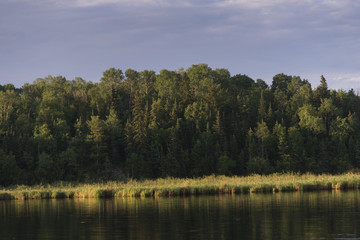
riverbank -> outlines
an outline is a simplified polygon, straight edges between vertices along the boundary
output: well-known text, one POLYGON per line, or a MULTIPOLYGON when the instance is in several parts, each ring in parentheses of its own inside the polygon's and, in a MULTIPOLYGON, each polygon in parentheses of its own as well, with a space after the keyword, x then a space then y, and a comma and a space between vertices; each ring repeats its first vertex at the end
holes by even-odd
POLYGON ((147 197, 167 197, 197 195, 232 194, 265 193, 271 193, 291 191, 343 190, 360 189, 360 174, 356 173, 341 174, 343 175, 283 174, 275 174, 263 176, 259 175, 255 175, 244 177, 209 176, 201 178, 188 178, 184 179, 172 178, 139 181, 135 180, 130 180, 126 182, 111 182, 91 184, 78 184, 61 182, 50 185, 24 186, 23 185, 0 190, 0 200, 14 200, 62 198, 108 198, 147 197))

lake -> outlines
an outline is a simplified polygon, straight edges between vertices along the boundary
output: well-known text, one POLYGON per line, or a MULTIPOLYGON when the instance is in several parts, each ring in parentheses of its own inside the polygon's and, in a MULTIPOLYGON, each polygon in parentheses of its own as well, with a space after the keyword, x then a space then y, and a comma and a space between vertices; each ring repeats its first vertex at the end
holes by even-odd
POLYGON ((232 195, 201 196, 168 198, 124 199, 73 199, 51 200, 26 200, 0 201, 0 239, 278 239, 360 239, 360 191, 324 191, 322 192, 305 192, 266 194, 232 195))

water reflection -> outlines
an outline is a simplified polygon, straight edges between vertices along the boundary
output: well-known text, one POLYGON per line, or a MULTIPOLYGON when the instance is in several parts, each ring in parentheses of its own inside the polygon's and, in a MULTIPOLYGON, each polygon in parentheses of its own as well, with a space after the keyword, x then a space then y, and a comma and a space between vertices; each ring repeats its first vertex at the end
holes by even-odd
POLYGON ((200 197, 143 199, 85 199, 63 200, 0 201, 0 239, 360 239, 360 191, 334 192, 292 193, 204 196, 200 197))

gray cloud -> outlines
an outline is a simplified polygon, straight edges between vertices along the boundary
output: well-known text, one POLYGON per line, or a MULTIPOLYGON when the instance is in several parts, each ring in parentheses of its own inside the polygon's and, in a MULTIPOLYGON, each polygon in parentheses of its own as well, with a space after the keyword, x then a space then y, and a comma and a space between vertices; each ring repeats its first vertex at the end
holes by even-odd
MULTIPOLYGON (((49 0, 10 0, 0 3, 0 69, 0 84, 9 81, 23 83, 48 74, 62 74, 70 78, 79 76, 95 81, 99 79, 102 71, 110 67, 143 69, 150 68, 158 71, 163 68, 175 69, 203 61, 214 67, 227 67, 232 74, 245 73, 254 78, 262 78, 270 83, 273 75, 282 72, 307 78, 315 85, 320 81, 316 76, 321 73, 338 74, 346 77, 353 73, 357 75, 360 58, 357 54, 360 50, 359 14, 360 4, 355 0, 335 0, 329 1, 307 0, 303 1, 287 0, 215 0, 211 1, 199 0, 186 1, 174 0, 67 0, 60 1, 49 0), (17 72, 13 69, 24 69, 17 72)), ((344 78, 330 77, 328 85, 338 86, 344 78)), ((346 85, 355 84, 355 81, 347 81, 346 85)))

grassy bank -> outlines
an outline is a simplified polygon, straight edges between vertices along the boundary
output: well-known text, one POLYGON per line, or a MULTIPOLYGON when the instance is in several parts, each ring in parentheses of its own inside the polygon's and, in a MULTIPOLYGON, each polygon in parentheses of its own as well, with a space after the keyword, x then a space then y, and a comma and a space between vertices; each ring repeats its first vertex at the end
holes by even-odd
POLYGON ((292 191, 340 190, 360 189, 360 174, 348 173, 341 175, 285 174, 274 174, 265 176, 255 175, 244 177, 209 176, 201 178, 189 179, 166 178, 164 179, 137 181, 133 180, 126 182, 113 182, 90 184, 59 183, 51 185, 23 186, 23 185, 0 190, 0 200, 19 199, 17 200, 34 199, 65 198, 110 198, 115 197, 119 198, 134 197, 165 197, 195 195, 232 194, 265 193, 292 191))

